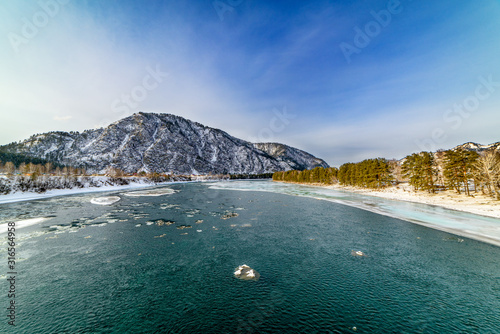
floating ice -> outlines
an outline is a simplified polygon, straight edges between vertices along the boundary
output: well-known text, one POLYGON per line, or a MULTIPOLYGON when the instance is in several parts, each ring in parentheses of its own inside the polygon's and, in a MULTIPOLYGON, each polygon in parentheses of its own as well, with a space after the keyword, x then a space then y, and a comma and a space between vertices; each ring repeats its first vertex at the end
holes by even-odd
POLYGON ((148 190, 138 191, 123 193, 126 196, 132 197, 151 196, 155 196, 153 197, 160 196, 170 194, 172 194, 176 192, 175 190, 168 188, 164 188, 160 189, 156 189, 148 190))
POLYGON ((192 226, 190 225, 180 225, 176 227, 178 228, 176 229, 183 229, 192 228, 192 226))
MULTIPOLYGON (((15 222, 15 226, 16 230, 20 228, 21 228, 37 224, 45 221, 51 219, 50 217, 41 217, 37 218, 34 218, 18 221, 15 222)), ((7 223, 3 224, 0 224, 0 234, 3 233, 7 233, 8 225, 7 223)))
POLYGON ((235 217, 239 216, 238 215, 238 213, 230 212, 227 213, 220 218, 225 220, 228 219, 235 217))
POLYGON ((364 252, 360 251, 356 251, 352 250, 351 253, 351 255, 356 256, 362 257, 366 257, 366 254, 364 252))
POLYGON ((90 202, 93 204, 100 205, 110 205, 114 203, 119 201, 121 198, 117 196, 108 196, 106 197, 102 197, 92 198, 90 202))
POLYGON ((236 181, 232 182, 220 182, 209 185, 210 189, 224 190, 257 191, 277 193, 295 196, 307 197, 350 206, 383 215, 404 220, 431 228, 455 234, 461 237, 466 237, 500 246, 500 228, 499 219, 446 209, 430 205, 386 199, 335 189, 266 181, 236 181))
POLYGON ((249 266, 245 264, 240 266, 239 266, 234 273, 234 276, 239 279, 246 280, 257 280, 260 278, 260 274, 255 270, 249 267, 249 266))

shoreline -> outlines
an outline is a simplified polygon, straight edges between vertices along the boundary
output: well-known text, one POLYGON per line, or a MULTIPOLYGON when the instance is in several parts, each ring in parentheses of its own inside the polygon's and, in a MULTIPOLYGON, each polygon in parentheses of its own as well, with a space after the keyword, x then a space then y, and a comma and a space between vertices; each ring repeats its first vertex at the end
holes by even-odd
POLYGON ((500 201, 494 199, 490 197, 475 193, 474 197, 470 197, 462 194, 460 195, 453 191, 449 190, 434 194, 423 192, 414 192, 408 184, 402 184, 382 189, 368 189, 349 186, 334 185, 330 185, 315 183, 304 183, 281 181, 272 181, 308 186, 317 187, 360 194, 375 197, 392 200, 409 202, 430 205, 447 209, 474 214, 491 218, 496 218, 500 219, 500 201))
POLYGON ((272 181, 295 184, 306 186, 316 187, 348 192, 398 201, 410 202, 435 206, 456 211, 465 212, 491 218, 500 218, 500 201, 494 199, 480 194, 476 194, 472 197, 461 194, 460 195, 453 191, 449 190, 434 194, 423 192, 416 192, 407 184, 401 184, 382 189, 371 189, 337 185, 316 183, 305 183, 281 181, 272 181))
MULTIPOLYGON (((500 221, 498 217, 500 209, 500 202, 488 205, 483 205, 487 211, 481 210, 473 210, 468 207, 455 207, 459 204, 463 206, 462 202, 453 202, 454 205, 443 205, 442 201, 438 199, 442 196, 449 196, 447 193, 434 196, 428 196, 424 193, 424 197, 434 197, 433 200, 440 203, 431 202, 427 199, 418 201, 414 197, 414 192, 409 192, 405 197, 393 195, 405 191, 401 187, 382 191, 372 191, 364 189, 355 189, 351 187, 343 187, 335 185, 275 181, 276 185, 259 189, 244 186, 232 188, 228 187, 213 187, 217 189, 223 189, 245 191, 261 191, 316 199, 348 206, 404 221, 454 235, 486 243, 500 248, 500 221), (293 187, 292 191, 287 191, 288 186, 296 185, 305 188, 303 192, 298 191, 293 187), (373 199, 380 198, 381 205, 373 204, 379 202, 373 199), (384 203, 390 204, 384 209, 384 203), (386 203, 393 200, 394 204, 386 203), (412 204, 407 207, 405 203, 412 204), (327 190, 322 193, 322 189, 327 190), (423 207, 418 208, 419 204, 423 207)), ((478 197, 469 199, 477 206, 478 197)), ((452 198, 459 196, 459 200, 465 200, 459 195, 451 194, 452 198)), ((488 197, 486 201, 492 201, 488 197)))
POLYGON ((61 189, 55 189, 49 190, 43 193, 24 192, 20 192, 4 195, 0 195, 0 205, 19 202, 39 200, 49 198, 60 196, 74 195, 90 193, 110 192, 128 190, 148 188, 164 186, 174 184, 193 182, 203 182, 201 181, 172 181, 170 182, 164 182, 155 184, 153 183, 141 183, 137 182, 126 185, 119 185, 96 187, 79 188, 61 189))

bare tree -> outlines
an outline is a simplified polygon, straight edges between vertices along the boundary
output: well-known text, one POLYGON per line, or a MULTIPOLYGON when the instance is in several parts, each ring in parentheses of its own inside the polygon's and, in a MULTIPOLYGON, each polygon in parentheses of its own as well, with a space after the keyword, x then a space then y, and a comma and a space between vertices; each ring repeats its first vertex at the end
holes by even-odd
POLYGON ((40 164, 37 164, 36 167, 36 174, 37 172, 40 176, 41 175, 45 173, 45 166, 40 164))
POLYGON ((36 169, 36 165, 30 162, 30 163, 27 164, 27 169, 28 173, 33 174, 31 173, 35 173, 36 169))
POLYGON ((20 168, 18 168, 21 173, 27 173, 29 172, 26 164, 24 162, 20 164, 19 167, 20 168))
POLYGON ((109 166, 106 172, 107 177, 108 176, 115 177, 122 177, 125 175, 124 171, 118 168, 109 166))
POLYGON ((490 196, 495 198, 500 199, 500 190, 499 186, 500 180, 500 152, 491 151, 485 153, 478 161, 477 166, 478 168, 475 176, 482 185, 483 189, 485 186, 490 196))
POLYGON ((47 162, 45 165, 45 172, 49 174, 50 173, 51 173, 53 168, 53 164, 51 162, 47 162))
POLYGON ((4 171, 9 175, 13 174, 15 170, 15 166, 12 162, 8 161, 10 162, 6 162, 4 166, 4 171))

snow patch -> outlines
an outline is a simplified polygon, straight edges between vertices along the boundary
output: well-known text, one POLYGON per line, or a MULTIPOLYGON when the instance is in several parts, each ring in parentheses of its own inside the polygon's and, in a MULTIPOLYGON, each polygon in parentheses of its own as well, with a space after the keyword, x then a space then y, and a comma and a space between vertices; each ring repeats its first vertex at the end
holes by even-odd
POLYGON ((106 197, 102 197, 92 198, 90 202, 93 204, 100 205, 110 205, 117 202, 121 200, 121 198, 117 196, 108 196, 106 197))
MULTIPOLYGON (((22 228, 40 223, 52 219, 50 218, 44 217, 40 217, 38 218, 33 218, 19 221, 15 222, 15 226, 16 230, 22 228)), ((0 224, 0 234, 7 233, 8 229, 8 225, 9 224, 5 223, 4 224, 0 224)))

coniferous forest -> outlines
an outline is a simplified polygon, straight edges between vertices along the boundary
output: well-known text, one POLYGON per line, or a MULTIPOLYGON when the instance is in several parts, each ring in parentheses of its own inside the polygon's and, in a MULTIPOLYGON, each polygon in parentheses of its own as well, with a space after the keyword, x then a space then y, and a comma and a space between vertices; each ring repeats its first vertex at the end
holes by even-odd
POLYGON ((311 170, 278 172, 273 174, 273 180, 278 181, 304 183, 329 184, 339 184, 343 186, 352 186, 366 188, 377 189, 399 184, 407 181, 415 191, 425 191, 431 193, 447 190, 453 190, 459 194, 472 195, 476 193, 481 193, 500 200, 500 153, 496 151, 488 151, 480 154, 475 151, 460 148, 446 151, 413 153, 400 160, 388 160, 381 158, 367 159, 357 163, 346 163, 337 168, 325 168, 317 167, 311 170))

